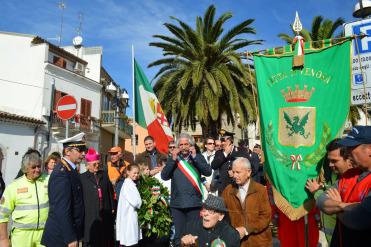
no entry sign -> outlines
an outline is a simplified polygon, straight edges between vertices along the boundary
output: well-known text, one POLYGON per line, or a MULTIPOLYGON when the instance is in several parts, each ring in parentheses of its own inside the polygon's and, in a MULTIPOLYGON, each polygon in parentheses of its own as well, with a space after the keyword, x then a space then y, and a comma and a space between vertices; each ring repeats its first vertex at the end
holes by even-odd
POLYGON ((62 97, 58 100, 58 102, 56 107, 57 111, 57 115, 60 119, 64 120, 68 120, 72 118, 75 114, 77 110, 77 103, 76 99, 73 96, 67 95, 62 97))

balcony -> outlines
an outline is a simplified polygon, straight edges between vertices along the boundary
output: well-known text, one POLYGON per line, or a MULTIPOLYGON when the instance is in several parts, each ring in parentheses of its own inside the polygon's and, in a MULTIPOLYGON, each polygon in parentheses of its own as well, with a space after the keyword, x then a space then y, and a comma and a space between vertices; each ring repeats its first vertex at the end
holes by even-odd
MULTIPOLYGON (((101 118, 101 127, 113 134, 115 133, 115 111, 102 111, 101 118)), ((120 138, 126 139, 130 139, 133 132, 133 128, 130 124, 129 126, 127 119, 124 114, 119 114, 119 134, 120 138)))
MULTIPOLYGON (((80 115, 76 115, 76 116, 68 121, 69 132, 72 133, 84 132, 87 134, 92 134, 96 132, 97 132, 99 125, 99 120, 93 117, 89 116, 80 115)), ((56 112, 53 112, 52 127, 53 131, 55 131, 63 135, 66 127, 66 121, 59 118, 58 117, 56 112)))

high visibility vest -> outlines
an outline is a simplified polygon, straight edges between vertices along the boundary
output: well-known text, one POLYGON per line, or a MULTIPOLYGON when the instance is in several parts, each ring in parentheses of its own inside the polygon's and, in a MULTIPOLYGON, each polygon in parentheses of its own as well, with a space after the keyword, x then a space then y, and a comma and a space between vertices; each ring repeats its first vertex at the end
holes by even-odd
POLYGON ((128 166, 128 162, 124 161, 124 166, 122 166, 118 169, 117 167, 111 165, 113 164, 109 161, 108 160, 107 164, 109 180, 112 182, 117 182, 118 178, 119 179, 125 168, 126 167, 128 166))
POLYGON ((43 174, 35 181, 29 180, 25 175, 17 179, 7 186, 0 201, 0 223, 8 222, 11 215, 13 222, 12 227, 19 229, 43 229, 47 220, 49 208, 48 187, 49 176, 43 174))

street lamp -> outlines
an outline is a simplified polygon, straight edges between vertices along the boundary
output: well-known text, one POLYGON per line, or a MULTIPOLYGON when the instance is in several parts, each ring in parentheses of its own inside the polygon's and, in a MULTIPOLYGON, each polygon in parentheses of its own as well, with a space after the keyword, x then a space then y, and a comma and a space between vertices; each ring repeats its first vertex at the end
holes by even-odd
POLYGON ((120 99, 124 99, 125 100, 125 104, 127 105, 129 98, 129 96, 126 90, 122 90, 118 87, 116 87, 112 82, 106 87, 106 91, 113 95, 115 95, 115 102, 116 100, 115 107, 116 105, 115 114, 115 131, 114 146, 118 146, 119 126, 119 111, 120 113, 119 107, 120 99))

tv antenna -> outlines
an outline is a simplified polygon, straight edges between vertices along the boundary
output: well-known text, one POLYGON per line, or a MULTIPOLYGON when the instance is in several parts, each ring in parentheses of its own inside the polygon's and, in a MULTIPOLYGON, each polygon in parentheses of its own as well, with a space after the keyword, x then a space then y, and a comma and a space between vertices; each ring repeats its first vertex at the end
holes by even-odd
POLYGON ((58 3, 58 8, 61 9, 61 23, 60 27, 59 40, 59 45, 58 43, 59 47, 61 45, 62 37, 63 28, 64 16, 64 10, 66 7, 66 5, 63 0, 62 1, 58 3))
POLYGON ((79 16, 79 25, 77 29, 76 28, 77 34, 77 36, 73 38, 73 43, 75 47, 76 48, 80 48, 82 45, 83 38, 82 37, 82 27, 83 19, 83 15, 80 11, 79 16))

